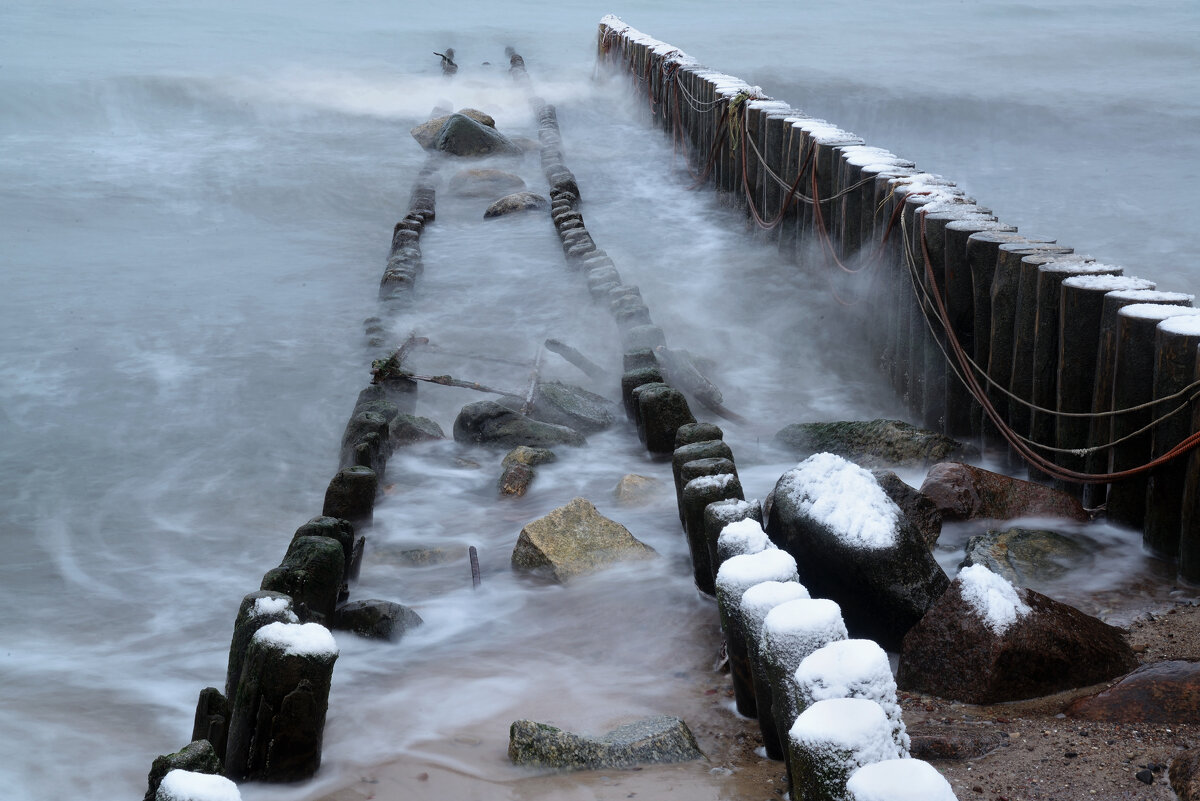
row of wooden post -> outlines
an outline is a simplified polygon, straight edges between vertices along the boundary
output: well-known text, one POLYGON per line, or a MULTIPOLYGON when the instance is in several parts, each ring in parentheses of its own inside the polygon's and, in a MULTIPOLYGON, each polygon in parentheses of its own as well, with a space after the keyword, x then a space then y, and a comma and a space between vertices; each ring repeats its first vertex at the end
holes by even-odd
POLYGON ((1200 315, 1190 294, 1157 291, 1155 284, 1073 251, 1050 238, 1019 233, 951 183, 822 120, 811 118, 737 79, 703 67, 677 49, 646 36, 611 16, 600 22, 598 60, 632 77, 635 98, 648 106, 651 119, 684 151, 690 170, 756 219, 756 225, 804 270, 826 272, 834 292, 860 323, 872 354, 914 418, 930 428, 977 443, 987 457, 1073 492, 1093 507, 1106 506, 1109 521, 1142 530, 1146 547, 1159 556, 1177 561, 1181 579, 1200 583, 1200 452, 1195 449, 1159 466, 1135 472, 1200 430, 1200 405, 1191 401, 1200 372, 1200 323, 1178 317, 1200 315), (981 390, 1002 426, 993 422, 960 376, 964 369, 952 356, 952 338, 961 345, 981 390), (1128 477, 1092 483, 1059 474, 1060 469, 1093 475, 1136 470, 1128 477), (1047 465, 1028 459, 1002 433, 1028 439, 1047 465))

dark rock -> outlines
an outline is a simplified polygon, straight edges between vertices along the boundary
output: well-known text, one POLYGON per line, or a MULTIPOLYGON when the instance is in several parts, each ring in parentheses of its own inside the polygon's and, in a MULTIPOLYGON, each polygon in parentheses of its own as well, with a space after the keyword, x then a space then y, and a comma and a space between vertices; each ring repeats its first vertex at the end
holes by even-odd
POLYGON ((390 440, 393 447, 402 447, 420 442, 444 439, 445 435, 439 424, 429 418, 416 416, 409 414, 399 414, 393 419, 389 431, 390 440))
POLYGON ((533 468, 525 464, 515 463, 505 466, 497 483, 498 491, 501 496, 511 496, 520 497, 525 495, 536 474, 533 468))
POLYGON ((466 169, 458 172, 449 180, 449 192, 454 195, 465 197, 476 197, 495 198, 524 190, 527 184, 521 177, 509 172, 493 169, 466 169))
POLYGON ((1179 801, 1200 801, 1200 748, 1193 748, 1180 753, 1171 761, 1169 771, 1169 782, 1179 801))
POLYGON ((930 760, 953 760, 972 759, 984 756, 1002 745, 1008 738, 1008 734, 993 727, 959 724, 946 724, 926 722, 907 727, 910 740, 910 756, 915 759, 930 760))
POLYGON ((635 404, 635 415, 639 436, 649 452, 655 454, 673 453, 676 435, 679 427, 696 421, 682 392, 664 384, 647 384, 639 387, 633 391, 632 398, 635 404))
POLYGON ((260 628, 270 623, 277 622, 295 623, 299 620, 293 608, 293 602, 290 596, 282 593, 270 591, 257 591, 245 595, 240 604, 235 620, 228 660, 224 695, 228 701, 232 701, 237 688, 247 648, 255 632, 260 628))
POLYGON ((941 513, 934 502, 918 490, 912 487, 899 478, 894 472, 887 470, 876 470, 872 473, 884 491, 916 527, 927 547, 931 549, 935 546, 940 535, 942 523, 941 513))
POLYGON ((539 383, 536 388, 531 416, 540 421, 568 427, 586 434, 601 431, 611 427, 614 420, 614 403, 602 396, 573 385, 552 381, 539 383))
POLYGON ((723 430, 715 424, 703 422, 697 422, 683 425, 677 430, 675 445, 676 449, 692 443, 723 439, 723 430))
POLYGON ((680 718, 660 716, 625 725, 597 738, 585 737, 532 721, 522 720, 513 723, 510 730, 509 758, 514 764, 570 770, 587 769, 624 769, 640 765, 691 761, 704 758, 691 732, 680 718))
POLYGON ((903 516, 868 472, 836 456, 818 453, 782 476, 776 484, 766 530, 772 541, 796 557, 801 581, 815 598, 830 598, 839 604, 851 635, 873 639, 887 650, 896 650, 905 634, 945 590, 950 581, 930 553, 915 526, 903 516), (856 510, 850 515, 815 515, 809 508, 831 510, 839 507, 856 510), (854 480, 821 480, 835 475, 854 480))
POLYGON ((918 428, 902 421, 881 419, 868 421, 848 421, 792 424, 780 430, 775 436, 776 440, 793 450, 800 457, 819 452, 830 452, 865 466, 909 466, 930 464, 964 453, 964 445, 939 433, 918 428))
POLYGON ((527 191, 509 194, 493 202, 485 211, 483 215, 485 219, 498 217, 520 212, 542 210, 548 207, 548 201, 541 195, 527 191))
POLYGON ((369 524, 373 516, 373 508, 378 488, 378 474, 369 468, 361 465, 340 470, 331 481, 326 492, 322 515, 347 520, 355 525, 369 524))
POLYGON ((633 391, 644 384, 662 384, 662 373, 655 367, 641 367, 628 370, 623 374, 621 381, 621 388, 623 403, 628 419, 635 420, 636 409, 633 400, 633 391))
POLYGON ((294 782, 310 778, 319 770, 324 726, 333 667, 337 657, 337 647, 328 632, 315 624, 274 623, 260 629, 251 640, 233 704, 225 766, 226 776, 236 781, 294 782))
POLYGON ((1090 567, 1094 562, 1094 554, 1091 549, 1071 538, 1054 531, 1011 528, 1004 530, 989 530, 986 534, 972 537, 967 542, 962 566, 980 564, 1018 586, 1031 586, 1061 577, 1072 569, 1090 567))
POLYGON ((582 434, 567 427, 540 422, 525 416, 494 401, 480 401, 464 406, 455 420, 453 431, 455 442, 510 448, 520 445, 535 447, 544 447, 562 444, 573 445, 583 445, 586 441, 582 434))
POLYGON ((582 498, 575 498, 571 502, 523 526, 512 555, 512 565, 514 569, 546 573, 561 583, 579 575, 594 572, 617 561, 649 558, 656 555, 654 549, 637 540, 625 527, 600 515, 593 504, 582 498))
POLYGON ((413 610, 405 605, 383 600, 370 599, 349 602, 338 608, 333 618, 333 628, 348 630, 365 637, 395 641, 399 639, 410 630, 423 624, 423 619, 413 610))
POLYGON ((1111 687, 1096 694, 1075 700, 1065 711, 1068 716, 1082 719, 1134 724, 1151 723, 1175 724, 1200 723, 1200 663, 1173 660, 1144 665, 1135 670, 1111 687))
POLYGON ((1104 681, 1127 672, 1137 664, 1120 631, 1076 609, 1028 589, 1016 589, 1017 596, 1029 609, 999 633, 989 627, 976 609, 962 596, 963 578, 959 577, 904 639, 897 676, 899 688, 971 703, 988 704, 1043 696, 1104 681))
POLYGON ((292 600, 295 611, 301 620, 327 621, 332 617, 344 579, 345 561, 341 543, 329 537, 317 536, 303 536, 292 540, 281 564, 265 574, 260 589, 288 595, 292 600))
POLYGON ((517 145, 491 127, 485 125, 462 114, 452 114, 446 121, 439 131, 432 147, 436 150, 460 157, 480 157, 492 155, 509 155, 520 156, 523 152, 517 145))
POLYGON ((195 740, 179 751, 171 754, 158 756, 153 762, 148 777, 148 788, 143 801, 155 801, 159 786, 168 772, 177 769, 204 774, 221 775, 220 760, 212 744, 205 740, 195 740))
POLYGON ((1135 772, 1135 778, 1142 783, 1149 785, 1153 784, 1154 778, 1152 771, 1148 769, 1143 769, 1135 772))
MULTIPOLYGON (((426 122, 411 129, 410 133, 423 149, 435 149, 439 135, 450 118, 450 114, 444 114, 435 117, 426 122)), ((459 110, 458 114, 472 119, 480 124, 495 129, 495 122, 493 118, 475 109, 465 108, 459 110)))
POLYGON ((944 462, 931 468, 920 490, 934 502, 946 520, 956 520, 981 518, 1006 520, 1021 517, 1059 517, 1086 522, 1090 517, 1078 500, 1064 492, 1038 484, 1013 478, 957 462, 944 462))
POLYGON ((230 712, 228 699, 217 688, 210 687, 200 690, 193 725, 192 742, 201 740, 209 742, 218 757, 224 754, 227 738, 230 712))

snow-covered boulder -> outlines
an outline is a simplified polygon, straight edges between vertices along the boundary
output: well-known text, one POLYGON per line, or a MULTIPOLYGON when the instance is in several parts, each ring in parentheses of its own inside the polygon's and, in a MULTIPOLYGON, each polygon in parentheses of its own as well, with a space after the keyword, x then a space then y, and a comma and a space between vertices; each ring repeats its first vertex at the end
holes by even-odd
POLYGON ((1127 673, 1136 666, 1136 658, 1119 630, 1072 607, 1028 589, 1018 589, 980 564, 963 568, 948 589, 904 639, 897 675, 899 688, 972 703, 995 703, 1037 697, 1073 688, 1084 687, 1127 673))
POLYGON ((241 801, 241 794, 236 784, 223 776, 176 769, 171 771, 164 777, 157 790, 156 801, 241 801))
MULTIPOLYGON (((790 601, 810 598, 806 588, 798 582, 765 581, 753 586, 744 592, 740 604, 742 630, 748 632, 761 632, 765 619, 772 609, 790 601)), ((783 759, 784 753, 781 733, 775 723, 771 686, 763 664, 759 649, 760 637, 753 636, 746 639, 747 654, 753 681, 753 689, 761 731, 767 756, 773 759, 783 759)))
POLYGON ((871 763, 858 768, 850 777, 846 784, 846 801, 957 801, 951 785, 932 765, 921 760, 900 758, 871 763))
POLYGON ((763 672, 769 684, 772 701, 772 713, 778 737, 787 758, 787 733, 802 710, 798 689, 795 682, 795 672, 803 660, 813 652, 835 641, 846 639, 847 631, 839 606, 829 599, 798 599, 783 603, 770 610, 764 619, 759 635, 758 649, 763 672))
POLYGON ((654 549, 638 540, 622 525, 601 515, 592 503, 583 498, 575 498, 570 502, 527 524, 522 528, 511 558, 513 569, 545 573, 560 583, 583 574, 594 572, 619 561, 647 559, 658 555, 654 549))
POLYGON ((860 698, 842 698, 820 701, 801 712, 790 729, 791 796, 809 801, 845 801, 847 781, 855 771, 866 765, 902 757, 892 737, 892 728, 882 708, 875 702, 860 698))
POLYGON ((773 541, 796 557, 801 581, 815 597, 833 598, 840 606, 850 633, 875 640, 886 649, 896 649, 905 633, 923 617, 927 609, 945 590, 950 582, 930 553, 918 531, 882 489, 870 472, 830 453, 812 455, 777 480, 766 530, 773 541))
POLYGON ((801 662, 794 675, 801 710, 819 701, 837 698, 866 698, 880 704, 893 727, 893 738, 903 755, 908 756, 910 742, 897 698, 897 689, 886 652, 873 641, 862 639, 847 639, 833 642, 813 652, 801 662))

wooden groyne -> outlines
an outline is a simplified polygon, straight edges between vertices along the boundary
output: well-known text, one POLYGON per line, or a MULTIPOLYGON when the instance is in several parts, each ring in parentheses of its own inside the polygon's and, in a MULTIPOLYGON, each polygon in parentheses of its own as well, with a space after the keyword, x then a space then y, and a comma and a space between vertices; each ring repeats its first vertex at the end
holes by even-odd
POLYGON ((1191 295, 1166 291, 1042 235, 1020 233, 951 182, 831 124, 775 100, 741 80, 707 68, 679 50, 608 16, 599 25, 598 60, 628 75, 654 126, 662 128, 685 155, 696 183, 710 185, 743 210, 755 228, 805 271, 826 272, 833 292, 862 331, 874 357, 914 419, 951 436, 976 442, 984 455, 1076 493, 1119 524, 1142 529, 1147 549, 1177 563, 1181 579, 1200 583, 1200 403, 1200 365, 1191 295))

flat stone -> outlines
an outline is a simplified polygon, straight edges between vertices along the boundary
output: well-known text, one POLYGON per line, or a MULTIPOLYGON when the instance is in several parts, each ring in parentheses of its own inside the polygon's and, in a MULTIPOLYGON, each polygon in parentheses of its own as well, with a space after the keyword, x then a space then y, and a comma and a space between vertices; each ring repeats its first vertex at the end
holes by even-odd
POLYGON ((1074 539, 1054 531, 1017 528, 1010 528, 1005 530, 989 530, 986 534, 972 537, 967 542, 962 566, 981 564, 1018 586, 1032 586, 1061 577, 1071 570, 1091 567, 1095 563, 1093 550, 1074 539))
POLYGON ((673 716, 657 716, 622 726, 600 737, 586 737, 533 721, 521 720, 514 722, 510 729, 509 757, 514 764, 555 768, 565 770, 625 769, 641 765, 682 762, 705 758, 685 722, 673 716))
POLYGON ((936 432, 918 428, 899 420, 878 419, 867 421, 849 421, 800 423, 787 426, 776 433, 775 439, 801 457, 820 452, 830 452, 866 467, 895 466, 920 466, 942 461, 965 452, 964 444, 936 432))
POLYGON ((907 727, 907 732, 910 738, 910 756, 916 759, 929 760, 953 760, 972 759, 984 756, 1002 745, 1008 738, 1007 733, 990 727, 956 724, 943 724, 923 723, 907 727))
POLYGON ((570 428, 536 421, 495 401, 481 401, 463 406, 454 424, 454 438, 456 442, 510 448, 522 445, 534 447, 544 447, 562 444, 573 445, 583 445, 586 441, 583 435, 570 428))
POLYGON ((462 197, 475 197, 496 198, 526 189, 526 183, 521 177, 512 173, 496 169, 464 169, 452 176, 449 182, 449 193, 462 197))
POLYGON ((546 198, 533 192, 522 191, 509 194, 493 202, 484 212, 484 218, 494 218, 520 212, 540 210, 548 208, 548 202, 546 198))
POLYGON ((561 584, 574 577, 596 571, 619 561, 647 559, 657 555, 655 550, 636 539, 624 526, 600 515, 592 503, 583 498, 575 498, 571 502, 523 526, 512 555, 513 569, 546 573, 561 584))
POLYGON ((1173 660, 1144 665, 1123 678, 1113 686, 1096 694, 1075 700, 1065 711, 1068 716, 1091 720, 1124 723, 1200 723, 1200 663, 1173 660))

